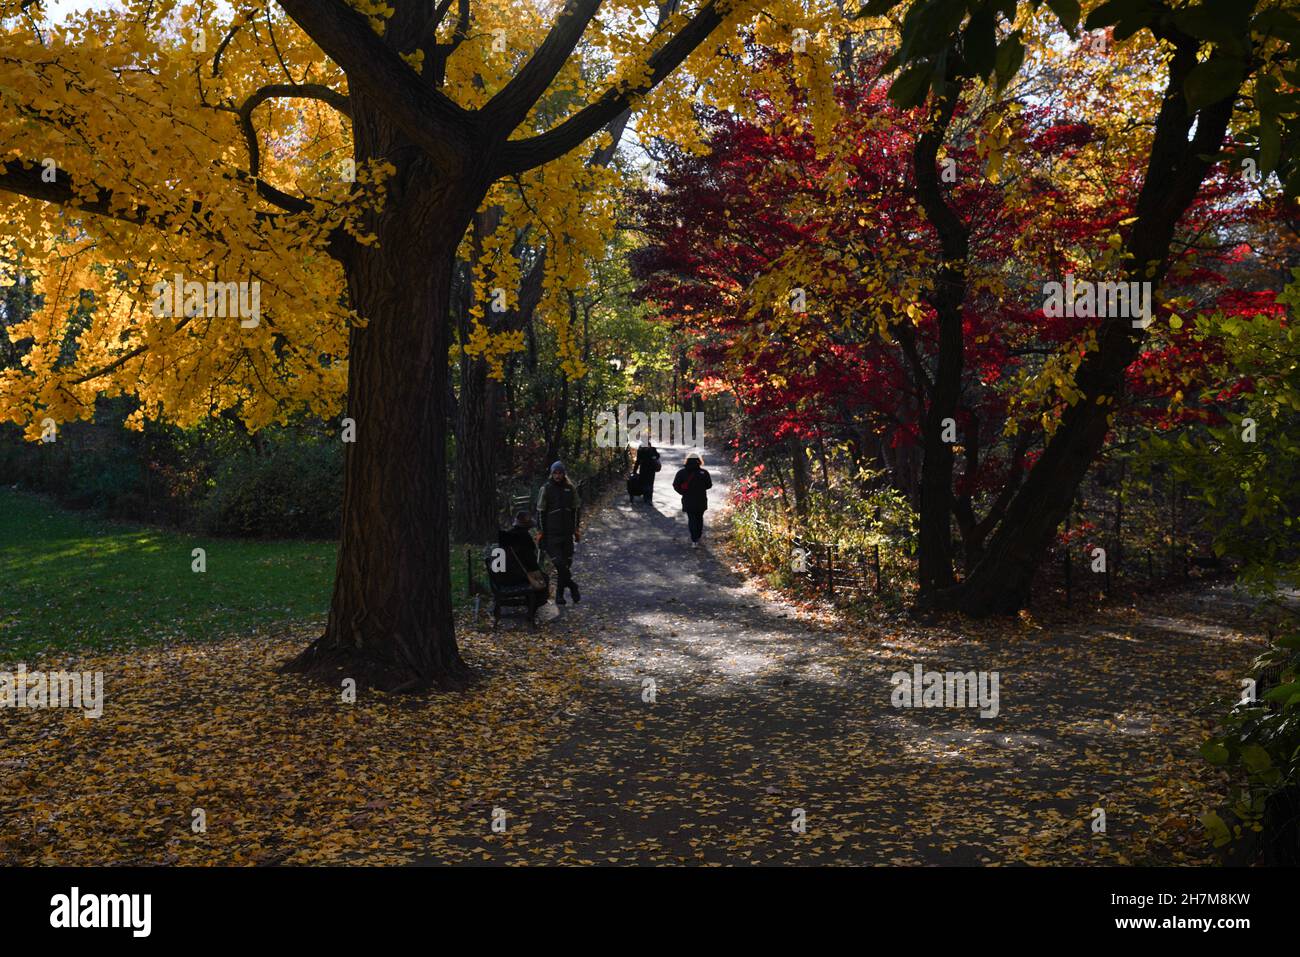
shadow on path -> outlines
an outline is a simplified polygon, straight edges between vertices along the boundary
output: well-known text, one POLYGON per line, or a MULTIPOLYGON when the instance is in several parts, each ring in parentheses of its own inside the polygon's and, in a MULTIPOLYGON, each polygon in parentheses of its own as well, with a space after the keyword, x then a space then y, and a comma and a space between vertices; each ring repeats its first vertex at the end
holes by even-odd
MULTIPOLYGON (((731 471, 714 456, 705 456, 713 481, 703 549, 691 550, 680 503, 670 486, 685 450, 666 449, 651 505, 619 495, 588 519, 575 570, 585 600, 560 610, 547 625, 596 642, 602 664, 583 696, 556 719, 551 747, 500 793, 480 796, 481 831, 444 837, 484 862, 909 864, 1199 862, 1206 853, 1196 820, 1217 781, 1196 755, 1217 699, 1235 694, 1244 665, 1263 647, 1246 625, 1251 609, 1222 589, 1107 610, 1105 619, 1039 627, 1024 622, 954 628, 907 626, 856 634, 827 632, 787 604, 767 600, 714 556, 709 546, 723 513, 731 471), (988 719, 967 708, 894 708, 890 676, 917 663, 927 670, 998 672, 999 713, 988 719), (490 832, 491 807, 505 811, 506 832, 490 832), (1097 807, 1106 811, 1106 833, 1091 830, 1097 807)), ((417 863, 440 862, 432 851, 417 863)))

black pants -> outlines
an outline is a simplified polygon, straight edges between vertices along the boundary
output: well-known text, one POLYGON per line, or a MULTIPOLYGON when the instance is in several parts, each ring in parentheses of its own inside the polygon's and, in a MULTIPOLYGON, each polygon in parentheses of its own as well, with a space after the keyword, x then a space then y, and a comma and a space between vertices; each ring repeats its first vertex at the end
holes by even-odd
POLYGON ((574 552, 574 546, 572 541, 552 543, 548 540, 546 544, 546 550, 556 569, 557 576, 556 583, 556 598, 562 597, 565 589, 574 583, 571 577, 571 569, 574 552))
POLYGON ((703 526, 704 512, 702 511, 687 511, 689 534, 693 542, 698 542, 703 532, 703 526))

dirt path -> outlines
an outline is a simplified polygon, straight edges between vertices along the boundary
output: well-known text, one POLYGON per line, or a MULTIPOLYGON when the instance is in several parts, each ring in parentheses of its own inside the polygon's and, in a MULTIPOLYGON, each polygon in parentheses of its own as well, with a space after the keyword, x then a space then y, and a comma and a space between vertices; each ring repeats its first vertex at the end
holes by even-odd
MULTIPOLYGON (((765 599, 719 560, 709 543, 723 511, 715 505, 706 516, 705 549, 691 550, 671 478, 681 463, 682 450, 666 450, 652 506, 619 496, 589 520, 575 571, 585 600, 561 610, 549 605, 544 626, 595 641, 601 665, 580 698, 556 718, 552 747, 486 803, 506 811, 506 832, 447 838, 483 862, 963 864, 1034 862, 1177 862, 1204 859, 1197 819, 1218 783, 1194 753, 1209 726, 1215 700, 1235 693, 1238 676, 1263 645, 1249 624, 1250 606, 1221 588, 1108 609, 1103 619, 1039 625, 1030 620, 978 629, 924 628, 902 621, 858 635, 825 631, 793 607, 765 599), (895 708, 890 675, 919 663, 926 670, 999 673, 999 713, 990 719, 963 708, 895 708), (1106 811, 1106 833, 1093 833, 1097 807, 1106 811)), ((725 501, 730 474, 713 456, 711 504, 725 501)))

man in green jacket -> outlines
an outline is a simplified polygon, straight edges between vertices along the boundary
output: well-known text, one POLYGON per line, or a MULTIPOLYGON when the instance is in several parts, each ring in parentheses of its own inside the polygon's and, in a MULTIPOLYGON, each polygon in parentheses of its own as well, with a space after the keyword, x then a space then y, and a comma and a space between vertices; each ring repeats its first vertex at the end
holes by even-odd
POLYGON ((575 545, 581 538, 579 525, 580 521, 581 500, 576 487, 569 481, 564 464, 560 460, 551 465, 549 480, 543 486, 536 502, 542 536, 541 544, 557 569, 556 605, 565 605, 564 590, 569 590, 575 603, 580 601, 579 588, 570 575, 575 545))

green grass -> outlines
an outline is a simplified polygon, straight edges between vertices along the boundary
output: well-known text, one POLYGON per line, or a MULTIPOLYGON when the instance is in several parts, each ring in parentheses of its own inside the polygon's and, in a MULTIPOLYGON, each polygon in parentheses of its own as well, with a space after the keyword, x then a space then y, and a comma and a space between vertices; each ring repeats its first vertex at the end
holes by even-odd
MULTIPOLYGON (((337 547, 333 541, 271 541, 228 539, 97 519, 84 513, 67 511, 38 497, 0 488, 0 662, 18 662, 39 653, 104 650, 179 640, 194 641, 280 629, 324 618, 331 591, 337 547), (205 548, 207 567, 202 575, 191 570, 193 548, 205 548)), ((453 598, 458 603, 465 599, 464 548, 452 549, 453 598)))

